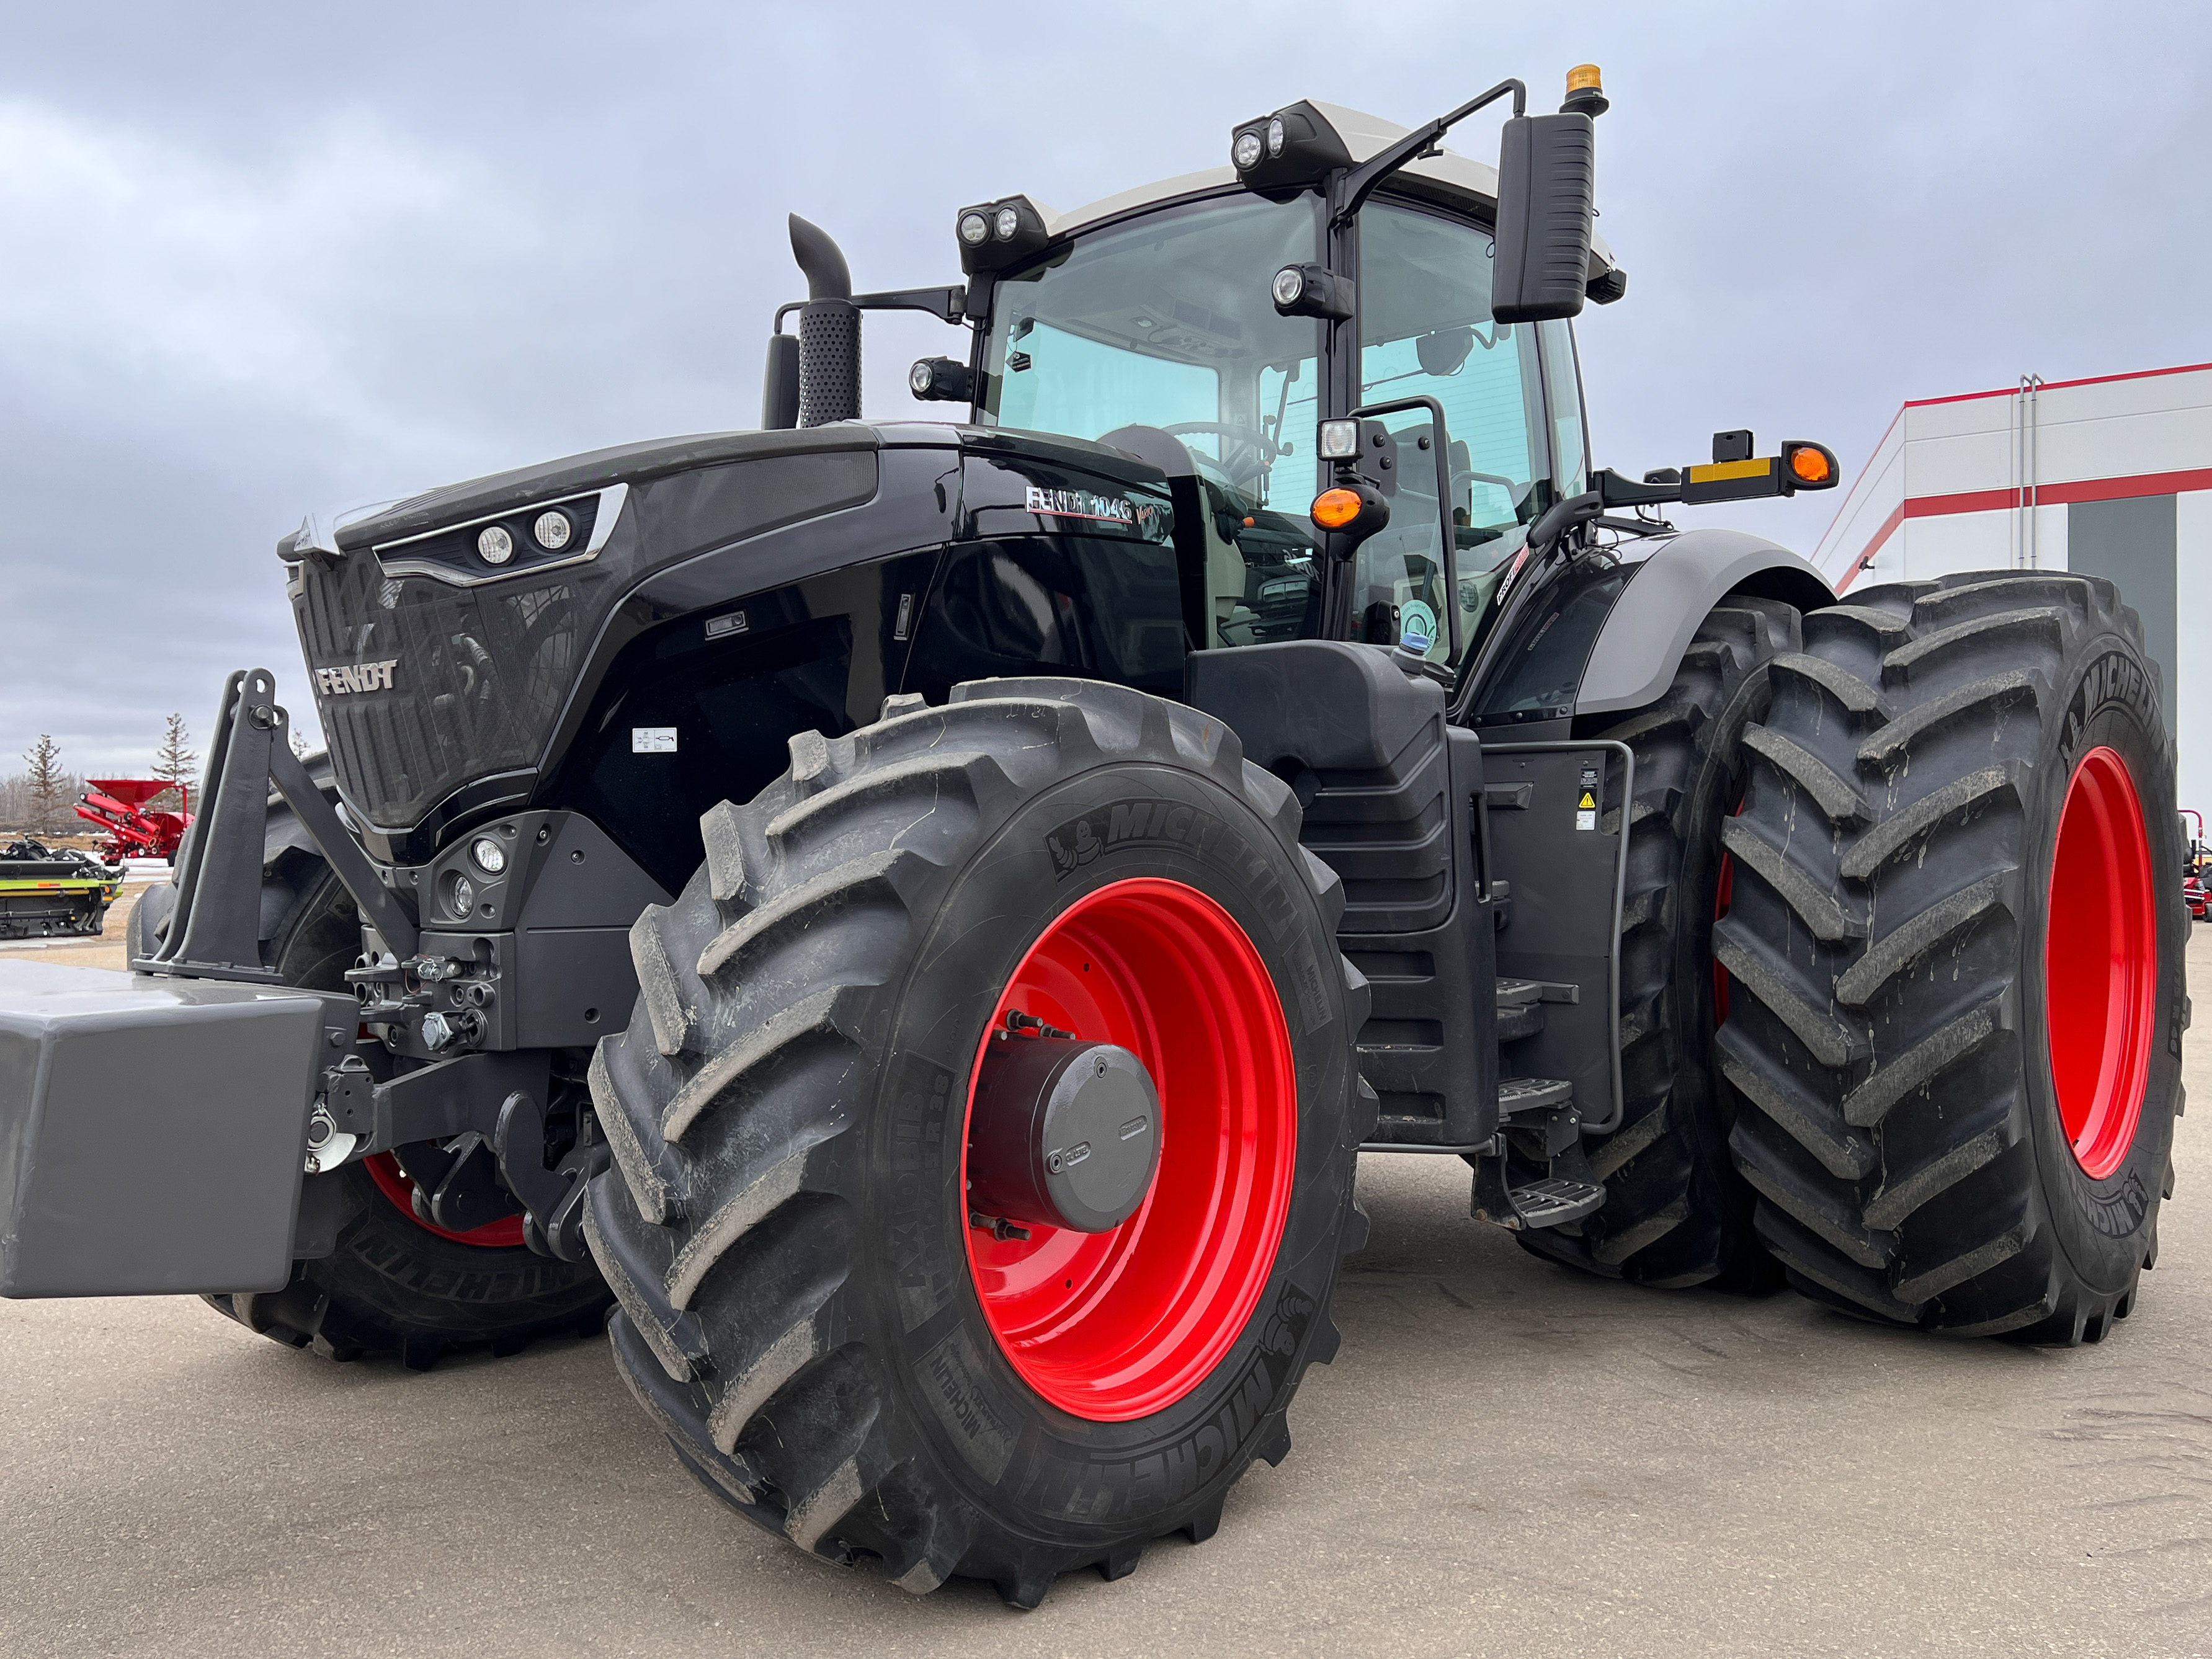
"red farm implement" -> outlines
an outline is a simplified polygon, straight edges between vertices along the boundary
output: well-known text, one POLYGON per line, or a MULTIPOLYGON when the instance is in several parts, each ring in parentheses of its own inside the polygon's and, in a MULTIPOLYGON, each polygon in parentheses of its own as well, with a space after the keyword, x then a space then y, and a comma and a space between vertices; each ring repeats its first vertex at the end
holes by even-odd
POLYGON ((187 787, 159 779, 88 780, 89 787, 75 810, 78 817, 99 826, 106 832, 101 853, 111 861, 130 859, 173 860, 190 820, 187 787), (168 793, 176 795, 178 810, 149 810, 148 803, 168 793))

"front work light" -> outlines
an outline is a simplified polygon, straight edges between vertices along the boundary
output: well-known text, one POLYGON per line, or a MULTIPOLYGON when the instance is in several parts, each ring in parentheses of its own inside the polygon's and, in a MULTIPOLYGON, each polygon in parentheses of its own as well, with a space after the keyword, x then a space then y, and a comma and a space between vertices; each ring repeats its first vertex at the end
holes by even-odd
POLYGON ((1358 422, 1352 419, 1336 419, 1320 422, 1318 430, 1318 453, 1323 459, 1351 459, 1358 453, 1358 422))
POLYGON ((1339 278, 1320 264, 1290 265, 1280 269, 1271 281, 1270 294, 1279 314, 1342 319, 1350 318, 1353 312, 1353 283, 1348 279, 1339 278))
POLYGON ((922 401, 972 402, 972 377, 969 366, 942 356, 917 360, 909 369, 909 388, 914 397, 922 401))
POLYGON ((1014 208, 1009 206, 1000 209, 995 218, 995 233, 1000 240, 1005 241, 1013 240, 1019 225, 1018 215, 1014 208))
POLYGON ((1232 164, 1239 173, 1248 172, 1258 165, 1263 153, 1264 143, 1261 133, 1255 129, 1237 132, 1233 141, 1231 154, 1232 164))
POLYGON ((990 226, 981 212, 970 211, 962 215, 958 220, 957 231, 960 241, 970 246, 980 246, 989 237, 990 226))
POLYGON ((480 836, 472 843, 471 855, 477 866, 487 875, 496 877, 504 872, 506 862, 505 852, 497 841, 490 836, 480 836))

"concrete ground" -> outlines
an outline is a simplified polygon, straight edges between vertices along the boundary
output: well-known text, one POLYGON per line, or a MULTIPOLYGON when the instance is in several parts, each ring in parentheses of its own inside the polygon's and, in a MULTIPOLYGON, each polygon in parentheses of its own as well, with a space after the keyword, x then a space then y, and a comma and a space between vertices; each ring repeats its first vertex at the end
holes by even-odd
MULTIPOLYGON (((1233 1492, 1220 1534, 1202 1547, 1162 1540, 1121 1583, 1072 1575, 1029 1615, 963 1582, 925 1599, 798 1555, 709 1499, 648 1431, 597 1341, 545 1345, 507 1361, 462 1358, 417 1376, 389 1364, 327 1364, 253 1337, 191 1300, 0 1304, 0 1654, 510 1656, 1233 1654, 2192 1654, 2212 1650, 2212 1111, 2180 1125, 2178 1194, 2136 1314, 2102 1346, 2062 1352, 1930 1339, 1841 1319, 1786 1292, 1758 1303, 1589 1281, 1524 1256, 1505 1235, 1467 1219, 1468 1173, 1455 1159, 1370 1158, 1361 1180, 1376 1234, 1338 1292, 1342 1357, 1310 1374, 1293 1413, 1296 1449, 1279 1471, 1260 1467, 1233 1492)), ((2212 1103, 2212 1018, 2188 1054, 2194 1097, 2212 1103)), ((2212 965, 2212 929, 2191 963, 2212 965)))

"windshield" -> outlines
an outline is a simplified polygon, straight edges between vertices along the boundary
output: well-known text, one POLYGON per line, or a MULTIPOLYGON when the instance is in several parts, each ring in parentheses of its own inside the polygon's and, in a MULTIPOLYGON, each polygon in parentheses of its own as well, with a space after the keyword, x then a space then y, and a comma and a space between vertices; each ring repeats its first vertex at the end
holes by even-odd
POLYGON ((1199 471, 1209 620, 1200 627, 1200 649, 1297 637, 1318 630, 1318 581, 1312 560, 1315 533, 1307 515, 1317 474, 1311 447, 1317 415, 1320 324, 1275 312, 1269 282, 1283 265, 1316 258, 1316 208, 1311 197, 1281 204, 1242 196, 1160 212, 1085 236, 1046 263, 1002 280, 996 291, 978 418, 986 422, 1099 441, 1132 425, 1159 428, 1181 441, 1199 471))

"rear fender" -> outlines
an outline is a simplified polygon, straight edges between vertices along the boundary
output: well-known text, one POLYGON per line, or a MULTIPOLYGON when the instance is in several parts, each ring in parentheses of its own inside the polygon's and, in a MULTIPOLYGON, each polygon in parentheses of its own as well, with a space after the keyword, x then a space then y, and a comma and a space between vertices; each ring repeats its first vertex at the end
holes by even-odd
POLYGON ((1736 591, 1781 600, 1808 611, 1836 603, 1835 592, 1814 566, 1766 539, 1735 530, 1708 526, 1684 532, 1638 564, 1598 631, 1587 661, 1573 710, 1577 716, 1627 711, 1648 706, 1667 691, 1695 629, 1727 594, 1736 591))

